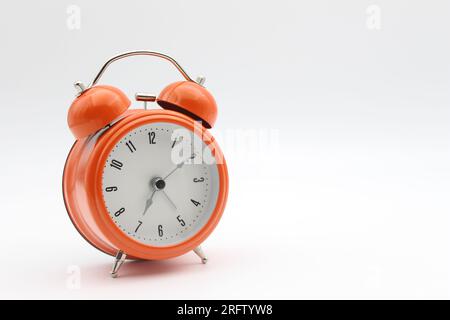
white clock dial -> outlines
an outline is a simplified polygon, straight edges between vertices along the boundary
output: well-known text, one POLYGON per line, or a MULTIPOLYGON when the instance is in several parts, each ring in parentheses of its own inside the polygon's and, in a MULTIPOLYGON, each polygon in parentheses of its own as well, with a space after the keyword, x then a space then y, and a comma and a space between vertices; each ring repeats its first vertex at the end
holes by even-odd
POLYGON ((127 235, 142 243, 154 246, 166 246, 181 243, 196 234, 208 221, 216 205, 219 189, 219 178, 217 165, 201 159, 213 159, 210 148, 200 139, 201 148, 193 147, 196 143, 186 143, 193 140, 194 133, 178 125, 164 122, 158 122, 141 126, 127 133, 116 145, 109 154, 103 170, 102 190, 106 208, 115 224, 127 235), (186 149, 186 145, 193 146, 186 149))

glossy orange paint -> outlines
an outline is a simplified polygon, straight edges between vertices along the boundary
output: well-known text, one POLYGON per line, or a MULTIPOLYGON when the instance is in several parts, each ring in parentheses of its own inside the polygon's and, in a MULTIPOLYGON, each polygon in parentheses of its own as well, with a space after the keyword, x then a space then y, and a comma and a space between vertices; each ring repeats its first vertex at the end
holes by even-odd
POLYGON ((110 123, 127 110, 131 103, 127 96, 119 89, 111 86, 103 85, 98 85, 84 91, 79 97, 77 97, 69 108, 67 120, 69 127, 74 135, 77 139, 83 138, 96 132, 110 123))
POLYGON ((158 97, 157 102, 161 107, 165 109, 177 111, 185 114, 196 120, 202 120, 205 127, 209 128, 213 127, 217 118, 217 105, 214 98, 207 89, 193 81, 180 81, 171 84, 164 88, 158 97))
POLYGON ((83 138, 77 141, 69 154, 66 164, 63 177, 63 190, 66 207, 70 217, 77 229, 84 238, 96 248, 110 255, 115 255, 119 249, 126 253, 129 258, 151 260, 165 259, 181 255, 196 248, 207 238, 217 225, 222 215, 226 203, 228 192, 228 176, 226 164, 221 151, 211 134, 203 126, 200 130, 203 140, 213 152, 216 158, 220 184, 216 206, 210 218, 203 228, 191 238, 175 246, 155 247, 141 243, 128 236, 116 226, 106 210, 102 193, 102 172, 109 153, 119 140, 131 130, 139 126, 154 122, 168 122, 177 124, 198 133, 198 125, 190 118, 180 113, 168 110, 129 110, 123 114, 123 118, 102 134, 83 138))

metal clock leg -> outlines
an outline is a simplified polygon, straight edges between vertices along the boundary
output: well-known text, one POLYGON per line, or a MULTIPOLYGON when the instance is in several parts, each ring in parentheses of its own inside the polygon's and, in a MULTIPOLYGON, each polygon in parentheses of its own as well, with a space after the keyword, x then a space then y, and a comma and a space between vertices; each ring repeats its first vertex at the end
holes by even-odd
POLYGON ((196 255, 201 258, 202 263, 205 264, 206 264, 208 260, 201 247, 202 246, 199 246, 193 250, 196 255))
POLYGON ((110 273, 112 278, 116 278, 118 276, 118 272, 121 267, 123 264, 127 256, 123 251, 118 251, 115 257, 115 258, 112 269, 110 273))

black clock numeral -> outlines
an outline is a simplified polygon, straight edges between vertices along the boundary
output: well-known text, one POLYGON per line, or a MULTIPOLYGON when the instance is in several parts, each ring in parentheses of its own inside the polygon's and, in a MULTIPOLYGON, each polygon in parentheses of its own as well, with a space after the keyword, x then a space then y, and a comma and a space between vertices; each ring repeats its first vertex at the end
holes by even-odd
POLYGON ((138 231, 142 224, 142 221, 139 220, 138 223, 138 225, 135 230, 135 233, 138 231))
POLYGON ((205 179, 202 177, 200 178, 195 178, 194 177, 193 182, 197 183, 202 182, 204 182, 205 179))
POLYGON ((183 138, 181 135, 180 137, 173 140, 172 146, 171 148, 173 149, 177 143, 182 141, 183 139, 183 138))
POLYGON ((136 151, 136 148, 130 139, 129 141, 125 143, 126 145, 129 149, 131 153, 132 153, 136 151))
POLYGON ((164 226, 160 225, 158 227, 158 234, 161 238, 163 235, 163 227, 164 226))
POLYGON ((148 133, 149 137, 149 144, 155 144, 155 137, 156 135, 154 131, 152 131, 148 133))
POLYGON ((114 215, 115 217, 119 217, 121 214, 125 212, 125 208, 122 208, 120 209, 114 213, 114 215))
POLYGON ((111 162, 110 166, 117 169, 117 170, 121 170, 123 166, 123 163, 117 160, 113 159, 111 162))
POLYGON ((115 186, 110 186, 112 187, 106 187, 105 190, 107 192, 111 192, 116 191, 119 189, 115 186))
POLYGON ((191 201, 195 206, 199 206, 201 203, 193 199, 191 199, 191 201))
POLYGON ((179 221, 182 227, 183 225, 183 227, 187 224, 185 222, 181 217, 181 215, 178 215, 177 217, 178 223, 179 221))

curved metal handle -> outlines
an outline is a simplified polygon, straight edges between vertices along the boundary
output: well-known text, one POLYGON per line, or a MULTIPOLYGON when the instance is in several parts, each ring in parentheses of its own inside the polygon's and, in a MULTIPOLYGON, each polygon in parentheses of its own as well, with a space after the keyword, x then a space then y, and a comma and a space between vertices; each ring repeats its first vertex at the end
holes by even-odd
POLYGON ((193 81, 180 65, 171 57, 161 53, 149 51, 133 51, 129 52, 126 52, 115 56, 111 58, 105 63, 89 86, 89 88, 93 87, 99 80, 109 66, 114 62, 128 57, 135 56, 153 56, 161 58, 166 60, 172 63, 178 70, 182 74, 185 79, 189 81, 193 81))

